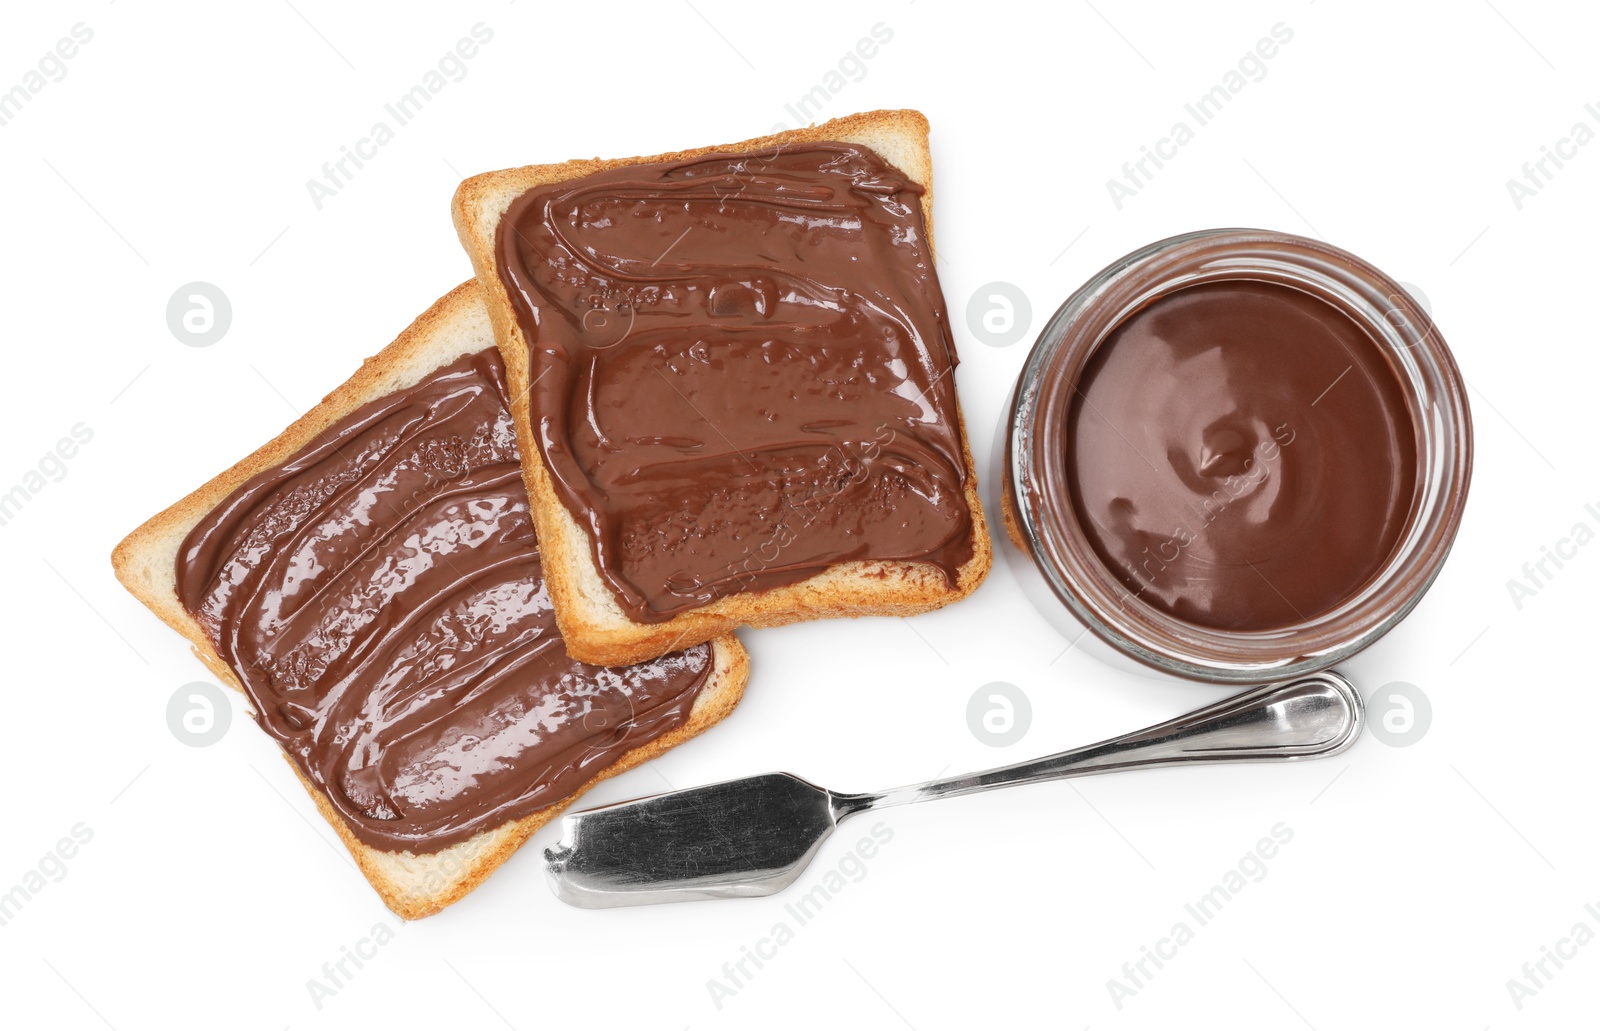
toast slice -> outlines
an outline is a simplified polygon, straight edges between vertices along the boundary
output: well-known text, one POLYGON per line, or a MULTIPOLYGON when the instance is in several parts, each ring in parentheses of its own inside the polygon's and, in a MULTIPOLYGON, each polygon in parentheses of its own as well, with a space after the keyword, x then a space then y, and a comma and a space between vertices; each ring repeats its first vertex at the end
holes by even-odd
MULTIPOLYGON (((412 385, 458 358, 494 347, 489 321, 477 284, 469 281, 442 298, 353 376, 279 436, 135 530, 114 550, 113 563, 118 580, 156 615, 191 642, 194 652, 220 681, 245 694, 243 685, 213 646, 204 629, 179 601, 176 578, 177 553, 191 530, 234 491, 258 473, 283 465, 323 430, 365 404, 412 385)), ((697 735, 729 714, 740 698, 748 675, 747 655, 735 637, 729 636, 713 641, 713 665, 683 725, 625 753, 560 802, 507 822, 436 852, 383 851, 360 841, 323 791, 284 756, 383 901, 399 916, 413 920, 436 912, 469 893, 525 841, 595 783, 636 766, 697 735)))
POLYGON ((798 144, 847 143, 866 148, 923 187, 922 213, 932 251, 932 182, 927 120, 917 111, 899 110, 858 114, 810 127, 732 144, 622 160, 585 159, 492 172, 462 182, 453 201, 454 224, 477 273, 504 362, 525 475, 539 536, 548 554, 546 572, 558 622, 571 655, 581 661, 612 664, 637 662, 722 635, 740 626, 773 626, 817 618, 874 615, 908 616, 944 606, 970 594, 986 576, 992 561, 992 548, 977 491, 976 471, 959 408, 953 413, 965 467, 964 495, 972 527, 972 555, 958 569, 953 587, 941 569, 930 562, 870 560, 838 562, 797 583, 727 595, 659 622, 636 622, 625 612, 598 570, 589 533, 562 502, 533 436, 529 346, 497 267, 495 234, 511 203, 528 190, 624 166, 693 158, 707 153, 770 150, 798 144))

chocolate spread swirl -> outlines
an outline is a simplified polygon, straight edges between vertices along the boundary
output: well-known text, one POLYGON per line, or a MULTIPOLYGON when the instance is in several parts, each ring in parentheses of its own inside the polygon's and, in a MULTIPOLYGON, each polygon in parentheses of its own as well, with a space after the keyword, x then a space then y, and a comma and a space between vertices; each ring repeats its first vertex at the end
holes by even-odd
POLYGON ((837 563, 873 559, 932 563, 951 585, 974 550, 953 372, 957 360, 922 210, 923 187, 861 146, 829 143, 619 167, 526 192, 510 205, 496 232, 497 267, 530 350, 530 412, 533 434, 561 502, 589 536, 596 568, 626 615, 637 623, 661 622, 729 595, 798 583, 837 563))
POLYGON ((1321 617, 1354 596, 1381 571, 1406 531, 1418 474, 1415 439, 1402 386, 1382 351, 1361 326, 1329 303, 1287 286, 1241 279, 1193 285, 1156 297, 1114 329, 1083 369, 1070 417, 1067 448, 1074 507, 1090 545, 1133 595, 1177 619, 1220 630, 1273 631, 1321 617))
POLYGON ((601 668, 571 661, 557 630, 543 578, 498 354, 493 348, 457 359, 411 387, 366 404, 322 432, 284 464, 252 477, 205 517, 184 540, 177 561, 177 593, 242 683, 265 729, 367 845, 387 851, 433 852, 560 801, 622 755, 684 723, 713 666, 712 646, 704 645, 628 668, 601 668))

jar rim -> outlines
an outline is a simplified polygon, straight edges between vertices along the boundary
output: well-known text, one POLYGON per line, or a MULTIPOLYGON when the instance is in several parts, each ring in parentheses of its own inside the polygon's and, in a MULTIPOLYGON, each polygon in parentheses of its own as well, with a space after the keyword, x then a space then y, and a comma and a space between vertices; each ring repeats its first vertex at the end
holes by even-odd
POLYGON ((1319 240, 1259 229, 1213 229, 1181 234, 1144 246, 1110 264, 1071 295, 1044 325, 1019 377, 1009 410, 1002 495, 1008 531, 1040 571, 1056 598, 1083 624, 1108 644, 1147 666, 1190 679, 1237 684, 1266 682, 1327 668, 1370 646, 1410 612, 1437 576, 1459 527, 1471 475, 1472 431, 1464 381, 1433 320, 1396 281, 1361 258, 1319 240), (1290 286, 1332 304, 1366 330, 1398 378, 1415 434, 1416 477, 1407 524, 1386 563, 1358 592, 1328 611, 1283 628, 1247 631, 1225 630, 1182 620, 1132 596, 1094 551, 1069 498, 1068 449, 1047 444, 1067 439, 1070 399, 1086 364, 1115 327, 1156 298, 1189 286, 1228 280, 1256 280, 1290 286))

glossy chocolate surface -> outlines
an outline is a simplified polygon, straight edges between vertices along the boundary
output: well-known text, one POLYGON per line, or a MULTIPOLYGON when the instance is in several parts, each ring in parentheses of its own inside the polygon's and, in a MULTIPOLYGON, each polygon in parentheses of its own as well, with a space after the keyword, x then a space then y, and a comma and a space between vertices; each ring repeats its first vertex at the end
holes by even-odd
POLYGON ((305 778, 321 790, 361 841, 379 849, 433 852, 563 799, 624 753, 684 723, 713 666, 712 646, 704 645, 628 668, 600 668, 571 661, 558 633, 543 578, 498 354, 493 348, 463 357, 427 376, 421 383, 365 405, 326 429, 285 463, 251 478, 202 520, 183 543, 177 562, 178 593, 244 686, 263 728, 281 744, 305 778))
POLYGON ((1406 527, 1417 479, 1416 437, 1399 381, 1377 344, 1356 322, 1323 300, 1283 285, 1240 279, 1184 287, 1156 298, 1115 326, 1085 366, 1072 400, 1066 449, 1074 510, 1094 551, 1133 596, 1183 621, 1220 630, 1263 631, 1304 623, 1332 610, 1361 590, 1389 561, 1406 527))
POLYGON ((939 566, 950 584, 972 553, 972 530, 953 376, 956 355, 922 212, 922 188, 866 149, 846 144, 811 144, 764 153, 714 153, 682 161, 619 167, 529 191, 512 203, 497 230, 497 265, 530 348, 530 408, 534 435, 562 503, 590 536, 596 568, 626 615, 635 622, 658 622, 733 594, 797 583, 837 563, 866 559, 921 561, 939 566))

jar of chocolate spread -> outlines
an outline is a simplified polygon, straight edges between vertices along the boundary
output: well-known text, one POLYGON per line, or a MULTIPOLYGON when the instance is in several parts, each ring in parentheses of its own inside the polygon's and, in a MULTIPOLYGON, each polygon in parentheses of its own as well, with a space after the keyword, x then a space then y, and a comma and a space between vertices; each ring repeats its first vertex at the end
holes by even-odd
POLYGON ((1008 556, 1037 607, 1063 632, 1118 662, 1198 680, 1242 684, 1282 679, 1341 663, 1388 632, 1416 605, 1437 574, 1459 526, 1470 477, 1473 434, 1462 378, 1433 321, 1398 283, 1364 260, 1319 241, 1269 231, 1228 229, 1186 234, 1151 244, 1110 265, 1070 297, 1044 328, 1020 376, 997 446, 1001 512, 1011 545, 1008 556))

